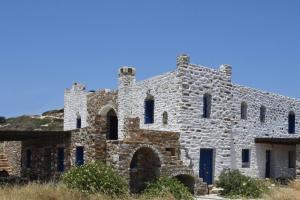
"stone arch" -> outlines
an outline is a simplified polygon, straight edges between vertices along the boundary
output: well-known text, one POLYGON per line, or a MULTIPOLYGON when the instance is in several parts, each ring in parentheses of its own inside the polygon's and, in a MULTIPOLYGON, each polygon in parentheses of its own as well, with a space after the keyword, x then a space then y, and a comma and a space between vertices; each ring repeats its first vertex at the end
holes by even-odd
POLYGON ((147 183, 155 181, 160 176, 161 166, 161 161, 159 155, 153 148, 147 147, 139 147, 134 153, 131 160, 130 165, 130 178, 129 176, 130 191, 133 193, 139 193, 145 189, 147 183))
POLYGON ((100 126, 102 131, 102 132, 106 134, 106 139, 111 140, 118 140, 118 117, 115 107, 110 104, 103 106, 102 108, 96 117, 96 124, 100 126))
POLYGON ((194 194, 195 192, 195 179, 192 175, 186 174, 180 174, 173 177, 175 178, 188 188, 191 193, 194 194))
POLYGON ((98 116, 105 117, 106 117, 108 113, 110 110, 114 110, 114 111, 117 115, 117 112, 115 108, 112 104, 108 104, 104 106, 103 106, 99 112, 98 111, 98 116))

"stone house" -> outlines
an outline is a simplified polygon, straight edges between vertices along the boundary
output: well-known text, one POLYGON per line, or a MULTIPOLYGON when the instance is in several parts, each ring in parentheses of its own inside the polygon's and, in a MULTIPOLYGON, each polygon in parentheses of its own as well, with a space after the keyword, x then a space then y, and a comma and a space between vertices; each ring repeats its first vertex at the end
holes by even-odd
POLYGON ((7 142, 4 148, 10 164, 13 168, 14 173, 33 178, 49 178, 58 176, 73 166, 80 165, 96 160, 101 160, 111 165, 129 180, 131 192, 139 192, 145 187, 145 183, 151 181, 160 176, 172 176, 177 178, 189 187, 191 191, 197 194, 202 194, 206 192, 207 186, 213 184, 223 169, 238 169, 247 175, 259 178, 300 178, 300 130, 298 116, 300 116, 300 100, 290 98, 231 83, 232 69, 229 65, 221 65, 218 70, 190 63, 190 58, 186 55, 179 55, 177 59, 177 66, 175 70, 143 81, 136 81, 136 69, 132 67, 122 67, 119 71, 119 83, 117 91, 109 90, 87 91, 83 84, 74 83, 71 88, 65 90, 64 99, 64 132, 36 132, 26 133, 18 130, 9 135, 6 131, 0 132, 0 139, 7 142))

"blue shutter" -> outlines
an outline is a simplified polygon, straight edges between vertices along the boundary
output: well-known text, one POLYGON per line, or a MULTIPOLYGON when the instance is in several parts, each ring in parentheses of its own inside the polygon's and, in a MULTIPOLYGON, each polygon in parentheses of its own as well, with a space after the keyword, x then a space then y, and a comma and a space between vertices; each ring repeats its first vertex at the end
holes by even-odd
POLYGON ((250 152, 249 149, 243 149, 242 152, 242 162, 244 163, 248 163, 250 160, 250 154, 249 156, 250 152))
POLYGON ((64 152, 64 148, 58 148, 57 157, 57 171, 62 172, 64 171, 64 163, 65 157, 64 152))
POLYGON ((77 121, 76 128, 79 129, 81 128, 81 118, 77 118, 77 121))
POLYGON ((154 123, 154 100, 146 100, 145 103, 145 124, 150 124, 154 123))
POLYGON ((76 165, 79 166, 83 165, 84 163, 84 148, 82 147, 76 147, 76 165))

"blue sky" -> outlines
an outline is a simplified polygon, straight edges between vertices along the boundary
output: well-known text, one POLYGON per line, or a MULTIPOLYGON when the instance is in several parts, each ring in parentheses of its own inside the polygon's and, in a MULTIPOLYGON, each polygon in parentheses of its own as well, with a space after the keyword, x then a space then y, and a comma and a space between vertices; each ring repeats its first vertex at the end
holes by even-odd
POLYGON ((233 65, 233 81, 236 83, 299 98, 300 74, 300 1, 296 0, 283 1, 273 0, 172 0, 86 0, 53 0, 49 1, 31 0, 0 0, 0 78, 1 92, 0 115, 9 116, 16 116, 22 114, 38 114, 47 110, 63 107, 63 91, 75 81, 87 83, 88 89, 107 88, 117 88, 117 69, 123 65, 136 66, 138 74, 137 79, 141 79, 176 69, 176 55, 184 52, 191 56, 192 63, 215 67, 225 63, 233 65))

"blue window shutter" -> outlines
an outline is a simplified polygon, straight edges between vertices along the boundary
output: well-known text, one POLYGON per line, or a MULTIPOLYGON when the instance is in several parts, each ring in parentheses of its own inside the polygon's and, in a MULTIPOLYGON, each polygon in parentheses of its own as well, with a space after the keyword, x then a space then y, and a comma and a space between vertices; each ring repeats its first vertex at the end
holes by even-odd
POLYGON ((79 129, 81 128, 81 118, 77 118, 76 124, 76 128, 79 129))
POLYGON ((154 100, 146 100, 145 103, 145 124, 150 124, 154 123, 154 100))
POLYGON ((249 149, 243 149, 242 152, 242 162, 246 163, 250 161, 250 157, 249 156, 250 152, 249 149))
POLYGON ((84 148, 82 147, 76 147, 76 165, 79 166, 83 165, 84 163, 84 148))

